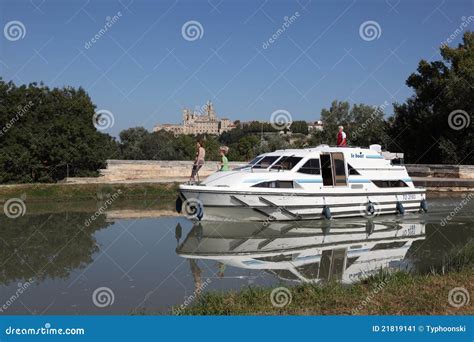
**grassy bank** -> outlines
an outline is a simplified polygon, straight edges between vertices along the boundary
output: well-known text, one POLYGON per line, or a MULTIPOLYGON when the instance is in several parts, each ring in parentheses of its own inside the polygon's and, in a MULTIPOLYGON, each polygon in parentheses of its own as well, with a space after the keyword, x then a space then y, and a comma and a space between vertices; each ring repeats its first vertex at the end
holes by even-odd
POLYGON ((240 291, 218 292, 208 292, 199 297, 192 305, 185 308, 174 307, 173 313, 185 315, 470 315, 474 314, 474 304, 456 290, 457 296, 451 296, 455 304, 465 301, 463 306, 457 307, 450 305, 448 298, 453 288, 461 288, 470 293, 474 282, 474 241, 470 240, 462 249, 453 250, 448 253, 443 264, 433 268, 429 274, 414 274, 400 271, 392 273, 381 272, 351 286, 333 282, 322 285, 312 284, 304 284, 286 288, 284 291, 276 288, 248 287, 240 291), (274 303, 287 304, 279 308, 272 304, 272 297, 274 303))
POLYGON ((115 194, 119 194, 117 200, 144 199, 176 199, 177 183, 131 183, 127 184, 123 183, 109 184, 68 184, 64 183, 44 184, 25 184, 10 186, 4 186, 0 187, 0 204, 11 198, 20 198, 27 202, 50 201, 60 202, 71 200, 96 200, 101 201, 110 198, 115 194))
POLYGON ((206 293, 193 305, 180 310, 180 314, 185 315, 355 315, 421 315, 425 314, 434 315, 470 315, 474 314, 474 306, 470 303, 459 308, 451 307, 448 301, 448 292, 455 287, 463 287, 469 290, 474 281, 474 273, 471 269, 458 272, 454 272, 444 275, 420 275, 416 276, 401 272, 395 273, 389 276, 377 276, 352 286, 346 286, 336 283, 327 284, 323 286, 306 284, 288 288, 292 299, 290 303, 281 308, 274 307, 271 300, 273 288, 249 287, 238 292, 232 291, 223 293, 219 292, 206 293))

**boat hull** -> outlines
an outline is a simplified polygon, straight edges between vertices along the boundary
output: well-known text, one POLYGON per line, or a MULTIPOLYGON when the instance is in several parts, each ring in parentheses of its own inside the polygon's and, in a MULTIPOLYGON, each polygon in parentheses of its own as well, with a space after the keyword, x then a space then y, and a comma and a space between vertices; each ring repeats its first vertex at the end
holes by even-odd
POLYGON ((403 191, 381 191, 377 192, 359 191, 344 192, 340 190, 331 192, 318 193, 281 191, 256 192, 215 189, 209 189, 203 186, 180 186, 180 196, 183 202, 183 208, 182 213, 190 218, 215 221, 225 220, 232 221, 283 221, 325 219, 343 217, 370 217, 385 214, 399 214, 403 212, 420 212, 420 204, 425 198, 425 189, 410 188, 403 191), (189 210, 189 207, 197 208, 197 210, 189 210))

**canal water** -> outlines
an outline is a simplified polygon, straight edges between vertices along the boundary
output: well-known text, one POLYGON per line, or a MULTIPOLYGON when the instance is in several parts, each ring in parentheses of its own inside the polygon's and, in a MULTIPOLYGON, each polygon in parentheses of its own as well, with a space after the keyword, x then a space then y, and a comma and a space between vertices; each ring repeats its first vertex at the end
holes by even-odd
POLYGON ((25 314, 108 314, 153 313, 170 314, 172 306, 189 305, 203 292, 233 290, 249 286, 291 286, 302 282, 323 283, 333 280, 349 285, 383 269, 402 269, 414 272, 426 272, 443 264, 449 254, 461 250, 474 236, 474 200, 469 193, 430 198, 428 214, 408 214, 403 217, 385 215, 370 219, 362 218, 280 223, 239 223, 203 222, 196 224, 182 217, 163 216, 154 218, 160 211, 149 213, 146 209, 120 210, 95 216, 96 211, 79 203, 71 209, 59 212, 48 212, 46 204, 37 212, 27 211, 25 215, 17 218, 0 217, 0 315, 25 314))

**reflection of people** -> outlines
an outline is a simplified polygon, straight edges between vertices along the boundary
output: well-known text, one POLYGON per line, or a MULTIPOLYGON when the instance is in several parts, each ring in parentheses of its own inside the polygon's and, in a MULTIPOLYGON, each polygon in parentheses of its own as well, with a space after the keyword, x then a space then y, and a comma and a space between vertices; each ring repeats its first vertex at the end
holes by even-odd
POLYGON ((201 291, 197 291, 202 288, 202 276, 201 278, 202 271, 198 265, 196 260, 194 259, 189 259, 191 271, 193 276, 195 288, 195 292, 198 293, 201 291))
POLYGON ((343 130, 343 126, 339 126, 339 131, 337 137, 337 146, 347 146, 346 138, 346 134, 343 130))
POLYGON ((218 262, 217 265, 218 270, 217 275, 221 278, 225 277, 224 276, 224 274, 226 267, 226 265, 224 263, 220 262, 218 262))
POLYGON ((221 148, 220 146, 219 152, 221 156, 221 162, 218 163, 219 171, 229 171, 229 168, 228 159, 226 156, 226 155, 228 152, 229 148, 226 146, 222 146, 221 148))
POLYGON ((200 169, 204 164, 205 154, 205 150, 200 141, 199 140, 196 144, 196 155, 193 166, 191 175, 189 180, 190 184, 191 182, 195 182, 195 178, 198 173, 200 169))

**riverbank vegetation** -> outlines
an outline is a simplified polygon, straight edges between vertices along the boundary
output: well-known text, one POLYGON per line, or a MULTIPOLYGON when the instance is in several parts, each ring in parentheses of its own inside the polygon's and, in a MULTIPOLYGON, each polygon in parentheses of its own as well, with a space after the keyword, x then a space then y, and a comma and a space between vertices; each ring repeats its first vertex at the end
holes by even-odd
POLYGON ((394 115, 386 119, 384 113, 391 104, 386 101, 373 106, 334 100, 328 109, 323 109, 320 116, 325 129, 309 131, 305 121, 297 120, 298 113, 293 113, 293 122, 289 128, 280 131, 267 122, 235 123, 235 128, 218 136, 206 135, 195 136, 181 135, 176 136, 166 131, 150 132, 141 126, 123 130, 116 139, 100 131, 114 117, 105 111, 98 111, 88 95, 82 88, 76 89, 69 87, 51 89, 45 85, 35 83, 20 86, 0 80, 0 183, 56 182, 67 177, 97 176, 98 169, 104 168, 107 159, 193 160, 195 151, 195 143, 197 139, 204 141, 208 160, 219 160, 218 147, 224 144, 230 146, 229 161, 249 160, 259 153, 285 148, 298 148, 325 144, 334 145, 336 141, 337 125, 343 125, 348 136, 348 144, 356 146, 367 146, 373 143, 379 143, 389 150, 405 152, 405 162, 414 163, 439 163, 474 164, 474 155, 471 150, 474 143, 474 132, 471 128, 470 116, 474 111, 474 98, 471 85, 474 81, 474 32, 466 32, 459 47, 441 46, 440 51, 443 60, 430 62, 423 60, 419 62, 417 71, 408 77, 406 84, 413 89, 414 95, 401 104, 392 103, 394 115))
POLYGON ((445 256, 445 262, 422 274, 415 274, 400 271, 392 273, 383 272, 350 286, 346 286, 336 282, 332 282, 321 285, 304 284, 295 286, 281 285, 286 286, 289 291, 291 302, 284 295, 279 299, 274 297, 274 303, 288 303, 280 308, 272 305, 272 293, 276 288, 248 287, 239 291, 217 292, 213 291, 205 293, 193 304, 185 308, 179 308, 179 313, 183 315, 470 315, 474 314, 474 305, 458 291, 456 299, 451 291, 456 288, 462 288, 469 293, 474 282, 474 244, 471 240, 462 250, 452 251, 445 256))
POLYGON ((11 186, 4 186, 0 187, 0 203, 4 202, 11 198, 19 198, 28 203, 49 201, 58 202, 72 200, 77 201, 86 200, 102 201, 114 197, 114 194, 118 194, 117 201, 136 199, 153 199, 158 201, 169 202, 175 201, 177 190, 177 183, 121 183, 103 184, 99 183, 79 184, 70 184, 64 183, 46 184, 26 184, 11 186))

